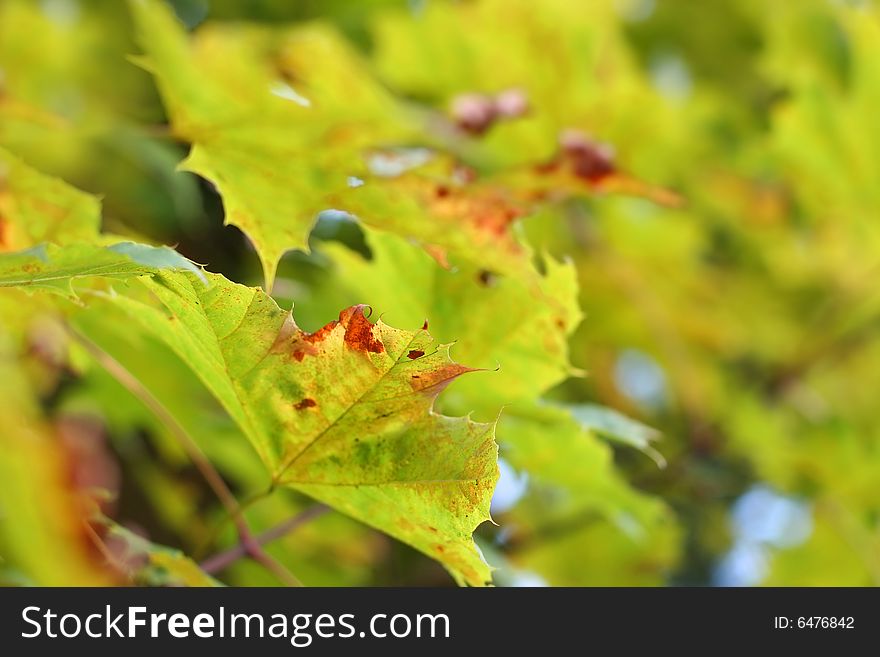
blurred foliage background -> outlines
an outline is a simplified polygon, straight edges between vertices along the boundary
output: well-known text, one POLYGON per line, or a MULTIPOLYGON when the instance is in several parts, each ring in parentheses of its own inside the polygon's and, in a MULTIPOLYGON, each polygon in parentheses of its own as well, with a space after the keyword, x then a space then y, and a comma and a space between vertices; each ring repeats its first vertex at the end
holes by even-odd
MULTIPOLYGON (((497 526, 482 526, 477 538, 501 585, 880 585, 880 425, 874 396, 880 385, 880 124, 872 115, 880 96, 880 13, 872 1, 640 0, 287 1, 174 0, 173 9, 191 31, 211 21, 331 24, 360 52, 367 67, 397 98, 468 125, 467 95, 515 92, 528 110, 453 137, 454 153, 482 173, 505 172, 519 165, 551 161, 565 135, 587 135, 599 166, 626 173, 622 189, 585 186, 521 218, 521 229, 549 272, 558 258, 574 262, 583 319, 568 342, 573 365, 586 373, 555 385, 542 404, 513 407, 498 424, 502 476, 492 507, 497 526), (597 465, 602 482, 590 481, 592 464, 613 458, 613 471, 597 465), (535 430, 544 440, 517 441, 517 433, 535 430), (579 441, 580 430, 589 430, 599 439, 579 441)), ((175 168, 189 148, 174 137, 151 75, 130 60, 139 52, 128 4, 111 0, 0 0, 0 145, 32 166, 102 198, 104 231, 177 246, 181 253, 241 283, 262 284, 260 261, 244 234, 223 224, 223 203, 211 183, 175 168)), ((1 298, 5 451, 2 484, 9 500, 33 499, 37 509, 4 507, 0 576, 8 583, 100 583, 114 579, 94 565, 94 547, 77 534, 69 491, 43 479, 110 491, 101 510, 128 530, 201 559, 214 548, 221 510, 163 425, 106 373, 66 348, 55 324, 6 290, 1 298), (22 431, 47 437, 20 450, 11 436, 22 431), (56 521, 35 530, 47 507, 56 521)), ((324 212, 311 235, 312 253, 290 252, 281 262, 273 296, 295 305, 299 325, 315 330, 351 302, 369 302, 393 325, 416 327, 427 311, 380 281, 428 266, 396 253, 395 240, 324 212)), ((324 513, 268 547, 307 585, 447 585, 442 568, 406 547, 337 513, 324 513)), ((250 450, 202 387, 170 366, 155 368, 164 347, 128 333, 121 317, 116 330, 93 326, 163 398, 182 422, 212 435, 203 448, 243 498, 259 489, 264 477, 250 450)), ((311 504, 292 492, 282 491, 248 508, 248 519, 257 531, 272 526, 311 504)), ((474 308, 470 323, 436 318, 439 339, 463 340, 457 332, 516 312, 501 305, 474 308)), ((222 573, 222 581, 239 586, 277 583, 255 564, 243 559, 222 573)), ((468 413, 469 397, 453 388, 441 399, 449 411, 468 413)), ((452 351, 460 362, 491 367, 459 352, 452 351)), ((222 525, 220 541, 234 542, 230 527, 222 525)), ((328 62, 313 61, 316 77, 328 62)))

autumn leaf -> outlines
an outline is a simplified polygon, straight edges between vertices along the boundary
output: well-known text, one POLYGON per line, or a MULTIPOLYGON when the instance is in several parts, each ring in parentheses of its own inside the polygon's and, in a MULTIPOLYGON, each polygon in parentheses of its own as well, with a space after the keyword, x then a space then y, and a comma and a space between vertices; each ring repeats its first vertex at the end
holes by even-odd
MULTIPOLYGON (((490 580, 489 570, 470 538, 476 526, 488 519, 489 502, 497 475, 492 425, 438 415, 431 410, 438 392, 468 369, 450 360, 448 346, 436 343, 425 330, 408 332, 369 322, 361 305, 342 312, 339 319, 313 334, 305 333, 262 291, 237 285, 216 274, 206 278, 201 269, 171 249, 124 242, 104 247, 93 243, 41 244, 23 251, 0 254, 0 287, 49 291, 73 298, 88 291, 128 312, 142 328, 166 343, 193 371, 244 431, 277 485, 289 485, 410 544, 443 563, 460 583, 483 584, 490 580), (126 281, 129 287, 101 291, 88 287, 98 281, 126 281)), ((85 200, 91 217, 99 215, 96 201, 57 182, 62 199, 85 200)), ((38 205, 34 217, 42 221, 47 210, 38 205)), ((37 195, 50 181, 38 177, 37 195)))
POLYGON ((168 9, 151 0, 132 2, 146 56, 139 61, 155 75, 176 135, 193 145, 181 167, 203 176, 215 184, 224 201, 225 222, 240 227, 255 244, 270 288, 278 259, 289 249, 308 250, 308 237, 319 212, 330 209, 344 210, 367 224, 415 240, 445 264, 452 258, 513 275, 524 275, 531 254, 513 223, 531 208, 517 202, 518 194, 498 185, 474 181, 475 172, 459 164, 456 158, 432 150, 400 148, 411 143, 436 143, 439 139, 424 131, 425 120, 410 107, 397 100, 373 78, 367 66, 332 30, 317 24, 286 30, 213 24, 203 27, 189 40, 168 9))
POLYGON ((70 479, 70 464, 49 423, 39 410, 25 374, 18 365, 4 326, 0 322, 0 391, 9 411, 0 414, 0 448, 5 456, 0 461, 0 547, 4 558, 19 566, 31 585, 73 586, 104 586, 113 584, 117 578, 102 568, 102 558, 90 539, 87 527, 91 505, 82 492, 74 487, 70 479))
POLYGON ((32 247, 44 242, 61 242, 90 241, 96 239, 100 228, 100 205, 97 199, 68 185, 62 181, 45 175, 30 167, 4 149, 0 148, 0 251, 16 251, 32 247))
MULTIPOLYGON (((443 264, 463 261, 512 276, 527 276, 531 251, 523 242, 515 220, 532 212, 549 197, 558 198, 564 188, 568 194, 590 194, 600 189, 667 200, 675 196, 615 171, 599 182, 559 169, 551 176, 543 159, 486 176, 460 162, 469 150, 431 126, 440 120, 424 107, 417 112, 379 84, 361 58, 326 26, 312 25, 283 30, 252 26, 208 24, 189 38, 167 8, 151 0, 135 0, 132 6, 146 56, 138 61, 153 72, 169 112, 174 134, 193 145, 181 167, 211 180, 223 198, 226 223, 240 227, 254 243, 263 265, 267 289, 271 289, 278 260, 288 249, 308 250, 308 237, 319 212, 332 209, 349 212, 368 225, 415 240, 443 264), (402 165, 411 151, 428 153, 422 166, 402 165)), ((552 153, 557 135, 552 135, 538 157, 552 153)))
POLYGON ((368 322, 363 305, 348 308, 334 321, 313 333, 306 333, 261 290, 233 284, 213 274, 207 288, 193 277, 164 272, 142 282, 164 306, 161 310, 121 297, 117 301, 133 318, 162 339, 192 368, 246 433, 277 484, 289 485, 417 548, 444 564, 459 582, 477 585, 489 582, 489 569, 477 552, 470 535, 485 519, 496 478, 494 425, 438 415, 431 410, 434 399, 445 386, 469 369, 450 360, 448 345, 437 344, 425 330, 410 332, 368 322))
MULTIPOLYGON (((497 474, 494 425, 438 415, 431 410, 435 398, 452 380, 471 370, 450 360, 449 346, 436 343, 425 330, 407 332, 367 320, 363 305, 350 308, 317 332, 307 333, 297 327, 290 313, 282 310, 261 290, 231 283, 219 275, 201 275, 130 264, 123 274, 133 274, 132 265, 152 274, 139 279, 159 304, 146 303, 135 296, 113 295, 113 302, 129 312, 132 320, 165 342, 196 374, 242 429, 271 473, 274 484, 291 486, 403 541, 440 561, 461 584, 481 585, 490 581, 490 572, 471 539, 474 529, 486 519, 497 474)), ((55 262, 80 256, 75 246, 69 253, 61 248, 55 262)), ((72 266, 54 273, 57 280, 72 266)))
POLYGON ((134 0, 131 4, 146 55, 142 62, 156 77, 176 135, 192 144, 192 150, 181 166, 214 182, 224 200, 226 223, 240 227, 255 244, 263 266, 267 286, 271 288, 278 260, 289 249, 307 250, 307 239, 318 213, 331 207, 330 198, 345 191, 367 169, 361 153, 367 146, 409 133, 406 116, 390 95, 374 82, 354 51, 329 26, 315 25, 278 31, 254 27, 208 26, 189 41, 168 7, 152 0, 134 0))
MULTIPOLYGON (((520 202, 515 194, 499 186, 474 181, 475 172, 459 165, 451 158, 433 154, 424 164, 390 175, 373 170, 363 183, 338 199, 337 206, 349 212, 368 225, 399 236, 413 238, 444 267, 461 264, 500 274, 534 280, 531 264, 532 252, 522 239, 517 220, 532 210, 530 206, 520 202)), ((394 157, 384 152, 373 157, 394 157)))

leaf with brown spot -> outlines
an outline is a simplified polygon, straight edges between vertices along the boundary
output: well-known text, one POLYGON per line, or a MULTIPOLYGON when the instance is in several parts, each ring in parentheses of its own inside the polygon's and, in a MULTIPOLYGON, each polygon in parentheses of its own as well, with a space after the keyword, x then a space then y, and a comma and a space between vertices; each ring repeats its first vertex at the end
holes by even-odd
POLYGON ((405 331, 367 320, 364 305, 344 309, 337 319, 312 334, 299 329, 292 317, 260 289, 234 284, 219 275, 208 274, 206 282, 196 275, 154 268, 138 279, 150 295, 117 294, 104 300, 120 307, 143 329, 168 345, 206 386, 245 433, 277 485, 288 485, 438 559, 460 584, 481 585, 490 580, 490 571, 471 538, 477 526, 489 519, 489 505, 498 475, 494 423, 478 423, 464 417, 447 417, 433 412, 435 398, 448 384, 471 369, 453 362, 449 355, 449 345, 438 344, 425 330, 405 331), (415 360, 407 357, 413 349, 427 354, 415 360))
MULTIPOLYGON (((582 318, 577 302, 576 273, 572 265, 546 258, 542 274, 531 266, 526 277, 483 274, 478 267, 462 265, 452 271, 443 269, 427 255, 404 240, 393 235, 367 230, 366 239, 372 256, 369 260, 341 245, 327 243, 321 248, 336 265, 336 275, 326 282, 336 290, 348 290, 351 298, 365 299, 399 324, 417 326, 423 317, 430 316, 434 333, 444 340, 456 340, 456 354, 465 361, 488 370, 501 369, 497 372, 466 377, 456 388, 455 399, 460 401, 459 412, 482 410, 489 418, 506 404, 532 400, 576 372, 568 358, 568 338, 582 318)), ((416 363, 430 357, 427 350, 410 350, 406 355, 416 363)), ((417 387, 430 386, 429 375, 418 371, 417 387)))
POLYGON ((528 276, 531 251, 521 241, 514 223, 528 211, 528 206, 517 199, 515 194, 500 186, 486 184, 460 174, 458 165, 454 160, 437 156, 429 163, 393 178, 367 177, 365 184, 339 195, 335 206, 350 212, 367 224, 398 235, 415 239, 441 266, 448 268, 454 263, 478 265, 513 276, 528 276))
POLYGON ((497 182, 516 190, 521 203, 532 208, 543 202, 558 202, 574 196, 590 195, 599 193, 641 197, 657 204, 672 207, 679 207, 683 202, 679 195, 665 188, 644 181, 619 169, 612 145, 596 141, 578 131, 566 130, 560 137, 559 151, 552 159, 534 166, 512 168, 495 177, 497 182))
POLYGON ((434 414, 434 399, 452 380, 471 370, 450 360, 448 345, 437 344, 425 330, 405 331, 367 320, 364 305, 344 309, 338 318, 313 334, 306 333, 262 291, 234 284, 217 275, 210 275, 210 288, 190 276, 162 273, 143 282, 164 307, 164 312, 121 297, 118 302, 130 311, 132 317, 166 342, 198 375, 243 429, 277 482, 292 487, 389 534, 440 560, 458 582, 478 585, 490 580, 489 570, 470 538, 476 526, 489 519, 488 508, 497 477, 494 425, 434 414), (440 558, 434 548, 439 538, 428 527, 439 528, 444 550, 440 558), (162 320, 168 311, 180 320, 172 324, 162 320), (412 361, 407 355, 415 349, 426 356, 412 361), (300 360, 304 345, 311 347, 300 360), (313 406, 303 400, 321 400, 313 406))
POLYGON ((364 309, 364 305, 352 307, 344 311, 340 316, 339 322, 345 329, 343 338, 346 345, 356 350, 381 354, 384 350, 384 344, 374 336, 372 325, 367 318, 364 309))
POLYGON ((359 56, 339 36, 324 25, 275 30, 250 26, 205 24, 190 38, 168 8, 153 0, 141 0, 131 4, 145 54, 142 64, 155 75, 175 136, 193 145, 181 166, 212 181, 223 198, 227 223, 240 227, 254 243, 263 266, 267 287, 271 288, 279 258, 289 249, 308 250, 308 237, 319 212, 333 208, 353 213, 366 224, 417 240, 443 264, 448 260, 485 261, 490 268, 513 275, 526 270, 530 254, 511 227, 523 211, 504 189, 477 185, 470 172, 453 159, 439 158, 427 168, 416 166, 396 177, 375 173, 370 166, 371 156, 393 160, 386 146, 426 140, 421 119, 379 84, 359 56), (352 186, 352 176, 365 183, 352 186))

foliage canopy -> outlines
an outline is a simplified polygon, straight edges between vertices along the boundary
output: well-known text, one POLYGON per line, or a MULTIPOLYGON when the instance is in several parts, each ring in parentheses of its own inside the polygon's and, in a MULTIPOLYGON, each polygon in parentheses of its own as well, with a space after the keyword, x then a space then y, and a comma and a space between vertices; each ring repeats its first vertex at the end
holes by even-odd
POLYGON ((880 89, 880 15, 872 3, 807 0, 791 7, 747 0, 717 3, 541 0, 321 2, 57 1, 0 0, 0 388, 8 407, 0 422, 0 578, 4 583, 189 585, 330 584, 848 584, 880 584, 880 443, 874 407, 880 301, 872 283, 880 250, 880 142, 871 104, 880 89), (254 548, 254 536, 281 526, 274 542, 254 548), (226 559, 234 544, 248 545, 247 559, 226 559))

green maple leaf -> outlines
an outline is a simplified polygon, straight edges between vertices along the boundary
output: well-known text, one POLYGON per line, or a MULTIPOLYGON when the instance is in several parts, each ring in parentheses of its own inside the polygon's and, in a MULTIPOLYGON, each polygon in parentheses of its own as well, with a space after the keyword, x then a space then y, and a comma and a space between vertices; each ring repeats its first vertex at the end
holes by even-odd
POLYGON ((94 196, 81 191, 56 178, 46 175, 27 165, 4 149, 0 148, 0 287, 17 287, 48 290, 72 297, 76 296, 72 287, 74 280, 99 276, 122 279, 149 274, 160 268, 182 269, 201 275, 198 267, 172 249, 128 242, 115 242, 112 236, 99 234, 101 219, 100 201, 94 196))
POLYGON ((634 447, 649 457, 661 468, 666 468, 665 458, 657 449, 653 447, 652 443, 660 438, 660 433, 655 429, 626 416, 611 408, 593 404, 578 404, 567 406, 570 413, 585 428, 609 440, 634 447))
POLYGON ((611 447, 580 421, 569 409, 549 404, 514 404, 499 421, 499 435, 503 436, 502 457, 517 470, 528 473, 532 490, 544 493, 528 495, 507 514, 505 525, 518 528, 510 541, 521 544, 511 557, 517 565, 539 572, 553 584, 575 582, 579 585, 614 585, 621 581, 637 584, 646 582, 660 583, 675 563, 680 536, 679 528, 670 508, 663 501, 633 488, 615 466, 611 447), (597 554, 595 565, 572 567, 572 560, 576 554, 597 554))
POLYGON ((613 452, 610 446, 584 425, 566 408, 538 402, 513 406, 500 420, 504 442, 504 458, 515 467, 527 471, 540 483, 564 489, 569 497, 569 502, 580 509, 589 508, 598 510, 612 518, 620 514, 627 514, 635 524, 650 524, 651 518, 663 507, 662 503, 639 492, 629 485, 614 465, 613 452))
POLYGON ((169 247, 156 247, 128 242, 123 242, 106 247, 77 243, 61 247, 51 244, 41 244, 27 250, 0 254, 0 288, 17 288, 49 291, 73 298, 77 297, 73 285, 76 280, 100 277, 120 280, 151 274, 162 268, 179 269, 193 272, 197 277, 204 277, 198 267, 169 247))
POLYGON ((361 153, 367 146, 407 134, 406 116, 393 98, 371 79, 364 65, 340 36, 327 26, 313 25, 278 32, 264 28, 211 25, 201 29, 190 42, 168 7, 151 0, 135 0, 131 4, 146 55, 141 63, 155 75, 176 135, 190 142, 193 148, 181 167, 209 179, 224 198, 226 223, 240 227, 254 243, 263 265, 267 287, 271 287, 278 260, 289 249, 308 249, 308 237, 318 213, 333 206, 332 199, 350 188, 353 180, 367 170, 361 153))
POLYGON ((416 240, 440 261, 461 260, 510 275, 527 275, 531 253, 518 236, 514 221, 528 210, 527 204, 514 201, 515 194, 468 179, 471 173, 453 159, 413 145, 438 143, 438 138, 425 129, 427 114, 399 101, 373 78, 369 69, 338 34, 324 25, 310 25, 281 30, 242 25, 208 24, 188 38, 168 8, 151 0, 134 0, 132 6, 146 56, 138 61, 155 75, 175 135, 193 145, 181 167, 211 180, 224 200, 225 222, 240 227, 253 242, 263 265, 267 288, 271 287, 278 260, 288 249, 308 250, 308 237, 318 214, 330 208, 350 212, 369 225, 416 240))

